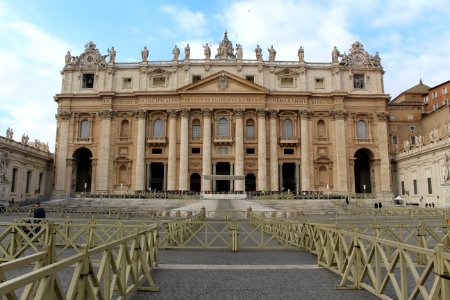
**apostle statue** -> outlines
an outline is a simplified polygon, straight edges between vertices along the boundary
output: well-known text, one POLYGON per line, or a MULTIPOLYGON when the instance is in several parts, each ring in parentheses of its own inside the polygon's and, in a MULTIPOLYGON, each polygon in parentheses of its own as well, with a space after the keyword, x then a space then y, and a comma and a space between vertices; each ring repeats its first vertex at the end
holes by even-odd
POLYGON ((255 50, 256 57, 257 61, 263 61, 262 54, 262 50, 258 44, 255 50))
POLYGON ((180 50, 175 44, 175 46, 172 52, 173 56, 173 60, 178 60, 180 52, 180 50))
POLYGON ((270 48, 268 48, 269 56, 269 62, 273 62, 275 61, 276 51, 273 47, 273 46, 272 44, 270 48))
POLYGON ((211 49, 208 43, 207 43, 203 46, 204 48, 204 53, 205 59, 210 59, 211 53, 211 49))
POLYGON ((304 50, 302 46, 301 45, 298 51, 298 55, 299 61, 300 63, 304 63, 304 50))
POLYGON ((143 50, 141 51, 142 61, 143 62, 147 62, 148 57, 149 53, 149 52, 146 46, 145 46, 143 50))

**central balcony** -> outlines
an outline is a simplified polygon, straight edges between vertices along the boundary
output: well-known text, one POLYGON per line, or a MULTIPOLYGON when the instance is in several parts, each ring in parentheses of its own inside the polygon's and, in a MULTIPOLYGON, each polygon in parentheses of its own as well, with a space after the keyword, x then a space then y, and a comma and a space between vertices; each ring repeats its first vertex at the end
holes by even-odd
POLYGON ((296 137, 290 136, 281 136, 280 139, 280 145, 298 145, 300 141, 300 139, 296 137))
POLYGON ((215 136, 213 140, 213 143, 217 145, 231 145, 233 143, 233 139, 232 136, 215 136))
POLYGON ((147 140, 147 144, 150 145, 165 145, 167 143, 166 138, 167 137, 158 137, 152 136, 154 137, 148 137, 147 140))

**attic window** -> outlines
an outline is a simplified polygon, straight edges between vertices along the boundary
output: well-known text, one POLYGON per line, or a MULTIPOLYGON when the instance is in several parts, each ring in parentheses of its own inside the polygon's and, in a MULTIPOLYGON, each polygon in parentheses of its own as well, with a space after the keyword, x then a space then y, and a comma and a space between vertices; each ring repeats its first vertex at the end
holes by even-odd
POLYGON ((123 88, 126 89, 131 89, 132 87, 132 79, 130 78, 124 78, 123 81, 123 88))
POLYGON ((315 88, 318 89, 323 89, 324 87, 324 78, 315 78, 315 88))
POLYGON ((255 79, 254 75, 247 75, 246 74, 245 79, 254 83, 255 79))
POLYGON ((201 75, 193 75, 192 78, 192 83, 194 83, 201 80, 201 75))
POLYGON ((94 74, 89 73, 87 74, 83 74, 82 81, 82 88, 93 88, 94 82, 94 74))
POLYGON ((156 76, 154 77, 153 78, 153 86, 165 86, 165 84, 166 78, 162 76, 156 76))
POLYGON ((283 87, 293 87, 294 83, 294 81, 292 77, 281 77, 280 80, 280 86, 283 87))

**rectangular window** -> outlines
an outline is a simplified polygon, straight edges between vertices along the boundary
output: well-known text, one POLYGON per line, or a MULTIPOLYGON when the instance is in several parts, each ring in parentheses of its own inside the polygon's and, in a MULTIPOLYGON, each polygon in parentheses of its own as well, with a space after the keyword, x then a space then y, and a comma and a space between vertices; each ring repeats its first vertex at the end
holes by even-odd
POLYGON ((413 120, 414 118, 415 117, 411 114, 407 114, 409 115, 407 116, 408 120, 413 120))
POLYGON ((17 174, 18 170, 15 168, 13 168, 12 173, 11 191, 11 193, 15 193, 16 192, 16 188, 17 174))
POLYGON ((30 193, 30 185, 31 175, 32 175, 31 171, 28 171, 27 174, 26 180, 26 184, 25 193, 28 193, 26 194, 30 193))
POLYGON ((153 86, 165 86, 165 79, 167 78, 160 76, 155 76, 157 77, 153 77, 153 86))
POLYGON ((401 181, 401 194, 404 195, 406 194, 404 181, 401 181))
POLYGON ((442 94, 444 94, 444 95, 448 93, 447 87, 443 87, 445 88, 442 88, 442 94))
POLYGON ((254 154, 255 154, 255 148, 246 148, 246 154, 251 154, 249 155, 254 154))
POLYGON ((315 78, 315 88, 318 89, 323 89, 324 87, 324 78, 315 78))
POLYGON ((353 77, 354 88, 357 89, 364 89, 364 74, 355 74, 353 77))
POLYGON ((414 195, 417 195, 418 194, 417 185, 417 180, 413 180, 413 187, 414 195))
POLYGON ((162 150, 164 149, 160 148, 152 148, 152 154, 162 154, 162 150))
POLYGON ((431 178, 427 178, 428 192, 428 194, 432 194, 432 185, 431 178))
POLYGON ((192 83, 194 83, 201 80, 201 75, 193 75, 192 78, 192 83))
POLYGON ((397 136, 392 136, 392 144, 396 145, 398 143, 397 136))
POLYGON ((424 104, 425 103, 428 103, 428 96, 425 96, 423 99, 424 104))
POLYGON ((254 83, 255 79, 254 75, 247 75, 246 74, 245 79, 254 83))
POLYGON ((414 132, 416 130, 416 126, 412 125, 410 126, 409 127, 409 131, 414 132))
POLYGON ((200 148, 196 147, 195 148, 191 148, 191 153, 194 154, 200 154, 201 152, 200 148))
POLYGON ((294 149, 292 148, 288 148, 284 149, 284 154, 287 155, 293 155, 294 153, 294 149))
POLYGON ((93 88, 94 82, 94 74, 89 73, 87 74, 83 74, 82 81, 82 88, 93 88))
POLYGON ((130 78, 124 78, 123 81, 123 88, 126 89, 131 89, 132 87, 132 79, 130 78))
POLYGON ((283 87, 292 87, 294 86, 293 82, 294 84, 293 78, 289 77, 281 77, 280 80, 280 86, 283 87))
POLYGON ((411 136, 411 144, 414 145, 416 144, 416 136, 411 136))

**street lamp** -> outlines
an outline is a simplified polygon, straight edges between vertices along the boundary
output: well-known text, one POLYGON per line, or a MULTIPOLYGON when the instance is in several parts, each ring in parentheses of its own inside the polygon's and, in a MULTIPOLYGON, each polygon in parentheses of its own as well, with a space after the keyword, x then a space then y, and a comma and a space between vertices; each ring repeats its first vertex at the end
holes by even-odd
POLYGON ((85 195, 87 192, 87 182, 84 183, 85 195))
POLYGON ((367 185, 363 184, 364 195, 364 199, 366 199, 366 186, 367 185))

